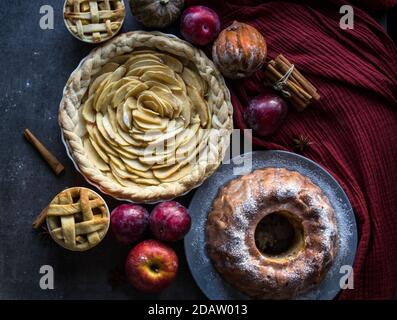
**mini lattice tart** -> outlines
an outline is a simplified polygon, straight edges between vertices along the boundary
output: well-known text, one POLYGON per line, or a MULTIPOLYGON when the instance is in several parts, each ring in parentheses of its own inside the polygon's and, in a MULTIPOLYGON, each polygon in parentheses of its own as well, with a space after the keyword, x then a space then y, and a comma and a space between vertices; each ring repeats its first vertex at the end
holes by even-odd
POLYGON ((230 95, 220 74, 204 53, 179 39, 159 33, 133 32, 119 36, 105 46, 93 51, 71 77, 66 86, 59 115, 61 127, 70 152, 80 170, 88 180, 115 197, 138 202, 153 202, 173 198, 182 194, 201 183, 216 170, 224 156, 232 128, 232 110, 230 95))
POLYGON ((99 43, 108 40, 118 33, 125 19, 125 8, 123 0, 66 0, 64 6, 64 21, 69 31, 76 37, 84 42, 95 43, 99 43))
POLYGON ((47 219, 47 225, 51 236, 58 244, 67 249, 74 251, 85 251, 97 245, 104 237, 108 231, 109 223, 109 211, 103 199, 96 193, 89 189, 81 187, 75 187, 64 190, 55 197, 46 209, 47 219))

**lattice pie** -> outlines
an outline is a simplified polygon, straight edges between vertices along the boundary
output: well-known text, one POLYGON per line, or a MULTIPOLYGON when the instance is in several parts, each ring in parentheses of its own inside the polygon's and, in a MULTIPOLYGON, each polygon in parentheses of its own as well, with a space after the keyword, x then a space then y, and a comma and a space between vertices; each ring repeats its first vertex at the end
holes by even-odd
POLYGON ((122 0, 66 0, 64 7, 64 20, 68 29, 74 36, 83 41, 91 43, 97 43, 105 41, 117 34, 123 23, 125 16, 125 7, 122 0))
POLYGON ((52 238, 59 244, 65 248, 74 251, 85 251, 95 246, 103 239, 107 232, 109 225, 109 212, 103 199, 96 193, 86 188, 79 187, 75 187, 64 190, 56 196, 47 208, 47 225, 52 238))

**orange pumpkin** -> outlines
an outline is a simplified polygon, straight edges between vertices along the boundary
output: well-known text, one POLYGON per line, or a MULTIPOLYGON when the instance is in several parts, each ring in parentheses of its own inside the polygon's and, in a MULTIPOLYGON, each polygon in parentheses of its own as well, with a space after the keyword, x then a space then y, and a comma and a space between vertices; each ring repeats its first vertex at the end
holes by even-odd
POLYGON ((257 29, 247 24, 234 21, 232 25, 222 31, 219 35, 213 46, 213 59, 218 68, 222 73, 226 77, 234 79, 241 78, 249 76, 261 68, 265 61, 267 53, 267 45, 264 38, 257 29))

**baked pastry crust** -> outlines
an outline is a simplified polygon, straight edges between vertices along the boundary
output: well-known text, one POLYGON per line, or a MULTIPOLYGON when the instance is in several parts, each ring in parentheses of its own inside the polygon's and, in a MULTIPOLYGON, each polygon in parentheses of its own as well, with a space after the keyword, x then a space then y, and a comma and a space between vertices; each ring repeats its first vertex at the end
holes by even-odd
POLYGON ((123 0, 66 0, 64 6, 64 21, 69 31, 77 38, 85 42, 92 43, 99 43, 108 40, 118 33, 125 19, 125 8, 123 0))
POLYGON ((109 223, 109 211, 103 199, 96 193, 89 189, 81 187, 75 187, 64 190, 54 198, 46 209, 47 219, 47 225, 51 236, 58 244, 67 249, 74 251, 85 251, 97 245, 104 237, 108 231, 109 223))
MULTIPOLYGON (((91 52, 76 71, 71 76, 67 83, 61 103, 59 115, 59 122, 70 153, 79 169, 88 181, 99 187, 102 191, 111 195, 116 198, 139 202, 155 202, 174 198, 187 192, 199 185, 216 170, 223 158, 227 149, 232 128, 232 106, 230 100, 230 95, 223 78, 212 63, 203 52, 195 48, 186 42, 175 37, 156 32, 135 31, 121 35, 91 52), (185 67, 196 72, 203 83, 206 91, 203 95, 208 111, 207 121, 203 120, 202 114, 195 108, 195 113, 199 114, 200 126, 205 134, 199 138, 194 151, 200 151, 200 158, 188 167, 175 167, 172 171, 178 174, 174 181, 166 175, 162 176, 161 173, 153 178, 151 169, 147 169, 148 176, 143 174, 146 170, 141 168, 136 172, 136 162, 114 160, 118 166, 115 170, 121 169, 121 174, 116 177, 105 167, 100 170, 98 163, 93 160, 84 144, 84 139, 91 134, 88 131, 90 127, 84 119, 83 106, 89 96, 89 90, 94 80, 99 78, 108 67, 113 68, 113 64, 125 63, 125 56, 132 55, 140 51, 139 50, 166 54, 180 61, 185 67), (125 165, 131 165, 128 174, 138 174, 140 179, 136 179, 131 183, 125 183, 123 169, 125 165)), ((196 96, 200 89, 189 91, 189 80, 182 80, 188 93, 196 96)), ((116 142, 116 154, 121 151, 125 157, 130 155, 118 147, 116 142)), ((139 74, 134 76, 140 81, 147 76, 139 74)), ((162 69, 157 67, 151 74, 160 73, 162 69)), ((106 151, 112 152, 107 147, 102 157, 106 160, 106 151)), ((184 109, 180 109, 176 114, 184 119, 181 115, 184 109)), ((176 76, 180 84, 182 76, 176 76)), ((188 96, 192 101, 198 97, 188 96)), ((176 123, 181 119, 176 118, 176 123)), ((107 140, 110 144, 114 141, 107 140)), ((194 117, 190 123, 194 123, 194 117)))
POLYGON ((267 168, 257 170, 252 173, 233 180, 223 187, 214 201, 212 210, 209 214, 206 226, 206 241, 207 251, 216 269, 226 281, 242 292, 256 299, 287 299, 295 297, 315 287, 321 282, 335 258, 337 251, 337 229, 334 211, 328 200, 319 187, 312 183, 309 178, 303 176, 299 173, 280 168, 267 168), (255 242, 255 231, 258 224, 264 217, 275 212, 287 212, 296 218, 301 224, 303 229, 302 246, 286 255, 274 256, 264 254, 259 251, 255 242))

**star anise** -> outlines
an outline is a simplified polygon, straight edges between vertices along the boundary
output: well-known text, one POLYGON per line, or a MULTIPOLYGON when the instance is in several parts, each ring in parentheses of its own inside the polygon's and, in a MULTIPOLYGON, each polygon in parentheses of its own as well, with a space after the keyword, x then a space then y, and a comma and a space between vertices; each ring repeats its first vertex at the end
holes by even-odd
POLYGON ((308 149, 310 146, 314 144, 312 141, 310 141, 309 137, 303 135, 299 135, 297 138, 293 139, 294 144, 294 148, 296 151, 301 153, 308 149))
POLYGON ((40 228, 39 233, 38 231, 38 236, 40 240, 46 240, 50 239, 50 234, 48 230, 46 225, 44 223, 40 228))

